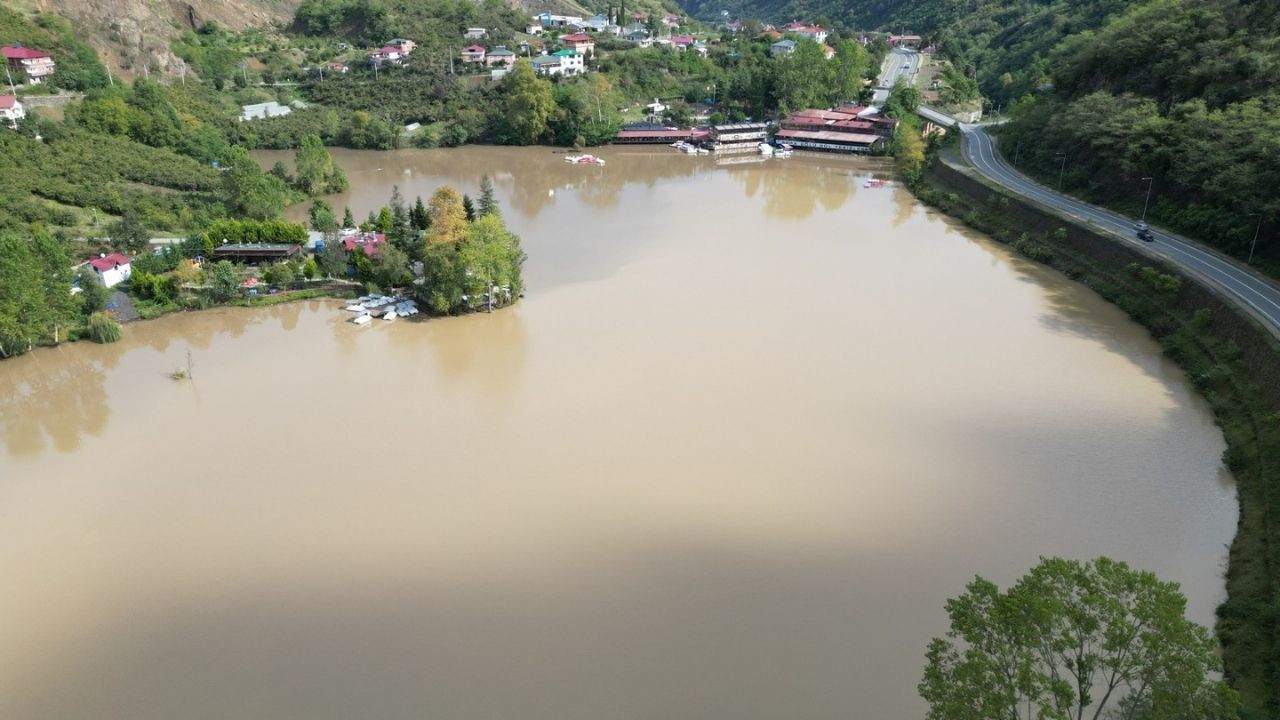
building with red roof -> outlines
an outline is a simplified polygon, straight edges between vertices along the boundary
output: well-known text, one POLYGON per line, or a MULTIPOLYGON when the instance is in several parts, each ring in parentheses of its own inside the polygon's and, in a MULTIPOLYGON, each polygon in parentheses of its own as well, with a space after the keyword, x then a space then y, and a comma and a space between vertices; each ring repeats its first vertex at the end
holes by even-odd
POLYGON ((381 247, 386 241, 385 233, 361 232, 343 236, 341 240, 344 250, 349 253, 357 249, 361 249, 367 257, 375 257, 379 252, 381 247))
POLYGON ((563 36, 560 39, 566 48, 588 55, 594 55, 594 39, 589 35, 582 32, 575 33, 563 36))
POLYGON ((109 288, 129 279, 131 275, 131 260, 126 256, 119 253, 113 253, 109 255, 101 254, 97 257, 90 259, 88 264, 97 277, 102 286, 109 288))
POLYGON ((678 35, 673 35, 671 38, 672 45, 678 50, 683 50, 687 49, 693 45, 695 41, 691 35, 683 34, 678 35))
POLYGON ((473 44, 466 47, 461 51, 461 58, 463 63, 481 63, 485 61, 486 49, 482 46, 473 44))
POLYGON ((16 128, 17 122, 25 117, 25 110, 21 102, 14 95, 0 95, 0 119, 9 123, 12 127, 16 128))
POLYGON ((2 49, 3 55, 11 73, 17 73, 31 84, 39 84, 47 81, 55 70, 55 62, 49 53, 15 44, 2 49))

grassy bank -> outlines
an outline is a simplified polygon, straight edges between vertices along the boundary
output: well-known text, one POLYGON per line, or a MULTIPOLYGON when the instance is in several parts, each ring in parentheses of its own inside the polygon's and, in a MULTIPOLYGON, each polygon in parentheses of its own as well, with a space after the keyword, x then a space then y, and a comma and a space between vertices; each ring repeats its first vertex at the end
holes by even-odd
POLYGON ((1160 343, 1165 354, 1183 368, 1194 387, 1208 401, 1228 446, 1222 458, 1236 477, 1240 510, 1237 533, 1231 546, 1226 581, 1227 599, 1218 609, 1217 633, 1222 645, 1226 675, 1245 700, 1244 718, 1276 717, 1280 708, 1280 528, 1280 347, 1265 330, 1204 287, 1179 272, 1080 225, 1049 215, 1015 197, 988 187, 938 162, 916 187, 916 194, 925 202, 1009 246, 1026 257, 1056 269, 1093 290, 1147 328, 1160 343))

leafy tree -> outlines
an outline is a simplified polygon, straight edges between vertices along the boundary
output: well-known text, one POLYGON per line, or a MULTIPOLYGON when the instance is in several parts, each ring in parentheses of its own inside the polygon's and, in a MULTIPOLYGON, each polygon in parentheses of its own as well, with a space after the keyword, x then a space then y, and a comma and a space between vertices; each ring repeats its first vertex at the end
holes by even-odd
POLYGON ((339 242, 326 240, 323 248, 318 257, 319 268, 327 278, 346 277, 348 261, 344 251, 339 242))
POLYGON ((20 353, 39 343, 60 341, 63 331, 79 317, 79 302, 70 293, 70 265, 60 244, 49 236, 38 233, 30 239, 12 234, 0 234, 0 358, 20 353))
POLYGON ((332 210, 329 205, 322 200, 317 199, 313 203, 309 211, 309 218, 312 229, 323 233, 332 232, 338 228, 338 224, 332 210))
POLYGON ((497 105, 498 114, 495 121, 498 139, 506 144, 527 145, 538 142, 546 132, 554 105, 549 82, 536 76, 528 60, 520 59, 501 81, 499 92, 501 99, 497 105))
POLYGON ((340 192, 347 189, 347 180, 344 172, 334 162, 319 136, 315 134, 307 134, 302 140, 296 153, 296 183, 299 189, 309 195, 340 192))
POLYGON ((108 226, 107 232, 114 245, 118 248, 134 252, 139 252, 145 249, 149 244, 151 235, 143 225, 137 213, 130 210, 124 213, 120 219, 108 226))
POLYGON ((84 266, 78 273, 78 285, 81 290, 80 296, 83 314, 87 316, 105 309, 111 294, 111 290, 102 285, 96 273, 84 266))
POLYGON ((228 213, 234 216, 263 220, 276 217, 283 210, 286 194, 285 186, 279 179, 263 172, 243 148, 233 147, 230 151, 229 167, 223 174, 223 194, 228 213))
POLYGON ((206 273, 210 296, 215 302, 224 302, 232 298, 237 292, 240 282, 240 276, 234 264, 226 260, 222 260, 212 265, 206 273))
POLYGON ((319 272, 318 265, 314 257, 308 257, 304 262, 302 268, 302 274, 305 279, 310 280, 315 279, 319 272))
POLYGON ((380 232, 385 233, 389 233, 395 228, 395 218, 393 213, 389 207, 384 205, 379 211, 374 220, 374 227, 380 232))
POLYGON ((372 259, 373 270, 372 275, 373 281, 383 288, 397 287, 405 284, 411 278, 408 255, 393 245, 384 245, 379 248, 378 254, 372 259))
POLYGON ((453 187, 443 186, 434 192, 428 204, 428 216, 431 224, 426 237, 428 245, 444 243, 456 243, 462 240, 466 235, 468 222, 461 197, 453 187))
POLYGON ((1196 718, 1225 720, 1235 717, 1239 698, 1215 675, 1221 670, 1215 643, 1206 629, 1184 619, 1186 600, 1175 585, 1107 558, 1086 562, 1047 558, 1003 594, 995 585, 979 577, 968 585, 964 594, 946 602, 951 628, 946 638, 933 639, 927 652, 928 664, 918 690, 929 705, 929 720, 1050 719, 1117 717, 1122 718, 1196 718))

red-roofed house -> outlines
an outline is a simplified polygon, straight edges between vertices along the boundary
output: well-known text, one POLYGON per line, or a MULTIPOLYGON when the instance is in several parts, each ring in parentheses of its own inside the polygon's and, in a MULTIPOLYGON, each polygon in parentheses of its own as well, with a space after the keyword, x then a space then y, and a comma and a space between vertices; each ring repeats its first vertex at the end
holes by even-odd
POLYGON ((580 32, 560 37, 566 48, 588 55, 594 55, 594 40, 585 33, 580 32))
POLYGON ((55 71, 55 62, 48 53, 38 50, 23 47, 16 45, 3 47, 3 54, 11 72, 18 73, 26 78, 29 83, 38 84, 45 82, 55 71))
POLYGON ((380 66, 384 64, 398 65, 403 65, 405 61, 405 54, 401 51, 400 46, 388 45, 370 53, 370 59, 373 64, 380 66))
POLYGON ((25 118, 25 111, 23 106, 14 95, 0 95, 0 119, 8 122, 11 126, 16 128, 17 121, 25 118))
POLYGON ((130 278, 131 274, 131 266, 129 257, 119 253, 114 253, 109 255, 100 255, 90 260, 89 264, 97 276, 100 283, 105 287, 112 287, 130 278))
POLYGON ((683 51, 691 47, 695 41, 692 36, 685 34, 673 35, 671 39, 672 44, 675 49, 683 51))
POLYGON ((461 53, 461 58, 464 63, 483 63, 486 55, 486 49, 479 45, 471 45, 464 48, 461 53))
POLYGON ((365 255, 371 258, 376 256, 386 239, 384 233, 365 232, 347 235, 341 239, 344 249, 349 253, 358 248, 362 249, 365 255))

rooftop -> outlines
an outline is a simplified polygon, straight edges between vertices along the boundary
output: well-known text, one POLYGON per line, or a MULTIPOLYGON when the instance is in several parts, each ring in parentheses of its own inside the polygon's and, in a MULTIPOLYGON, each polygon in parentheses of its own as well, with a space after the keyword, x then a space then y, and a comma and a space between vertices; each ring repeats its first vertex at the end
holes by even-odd
POLYGON ((879 135, 827 131, 785 130, 780 130, 775 134, 775 138, 843 143, 848 144, 871 145, 884 139, 879 135))
POLYGON ((0 95, 0 109, 8 109, 13 108, 18 99, 12 95, 0 95))
POLYGON ((93 258, 88 262, 91 266, 100 271, 110 270, 120 265, 126 265, 130 264, 130 259, 125 255, 118 253, 114 253, 107 255, 93 258))
POLYGON ((3 54, 5 58, 11 60, 32 59, 51 58, 50 54, 46 52, 30 48, 15 45, 3 47, 3 54))

